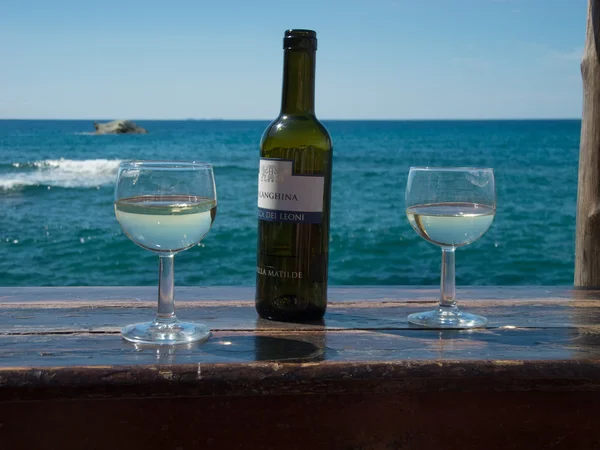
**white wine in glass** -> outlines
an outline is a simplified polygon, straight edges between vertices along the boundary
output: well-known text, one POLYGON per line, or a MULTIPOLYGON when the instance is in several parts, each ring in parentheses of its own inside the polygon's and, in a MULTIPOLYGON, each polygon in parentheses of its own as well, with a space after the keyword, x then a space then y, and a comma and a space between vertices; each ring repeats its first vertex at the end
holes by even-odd
POLYGON ((216 210, 216 200, 194 196, 169 195, 157 196, 141 196, 119 199, 115 204, 115 211, 117 219, 121 225, 124 232, 133 242, 146 249, 160 253, 172 253, 186 250, 201 241, 210 229, 216 210))
POLYGON ((410 323, 424 326, 440 328, 470 328, 483 326, 488 322, 485 317, 460 311, 456 305, 455 292, 455 249, 469 244, 480 238, 489 228, 494 218, 496 209, 495 181, 492 169, 466 168, 440 168, 414 167, 410 169, 406 190, 406 214, 411 225, 422 238, 441 247, 442 251, 441 295, 439 307, 432 311, 411 314, 408 319, 410 323))
POLYGON ((121 336, 132 342, 146 344, 174 344, 195 342, 207 339, 211 333, 205 324, 182 322, 176 318, 174 306, 174 258, 177 253, 188 249, 199 243, 209 231, 216 215, 217 204, 216 191, 212 166, 206 163, 167 161, 129 161, 120 163, 115 190, 115 215, 125 234, 140 247, 158 254, 159 264, 158 310, 155 319, 151 322, 129 325, 123 328, 121 336))

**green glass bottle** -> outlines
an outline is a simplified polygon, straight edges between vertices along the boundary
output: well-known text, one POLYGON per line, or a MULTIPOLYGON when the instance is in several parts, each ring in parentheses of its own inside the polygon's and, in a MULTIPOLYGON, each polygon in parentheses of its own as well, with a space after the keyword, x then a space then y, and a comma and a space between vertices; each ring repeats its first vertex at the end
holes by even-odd
POLYGON ((274 320, 303 321, 318 319, 324 315, 327 304, 328 255, 332 161, 332 145, 330 135, 316 117, 314 112, 316 32, 308 30, 287 30, 284 36, 284 60, 282 106, 280 114, 264 132, 261 142, 258 199, 258 228, 256 310, 261 317, 274 320))

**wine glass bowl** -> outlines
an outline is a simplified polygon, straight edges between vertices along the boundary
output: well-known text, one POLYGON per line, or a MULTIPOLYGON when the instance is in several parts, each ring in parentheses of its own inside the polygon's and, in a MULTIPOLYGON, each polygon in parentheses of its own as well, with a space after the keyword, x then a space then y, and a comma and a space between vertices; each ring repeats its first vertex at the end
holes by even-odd
POLYGON ((456 305, 455 294, 455 249, 469 244, 480 238, 489 228, 495 216, 496 206, 495 180, 493 170, 489 168, 450 168, 410 167, 405 196, 407 217, 414 230, 424 239, 441 247, 442 253, 441 294, 439 307, 432 311, 409 314, 408 322, 418 325, 439 328, 469 328, 485 326, 488 322, 485 317, 460 311, 456 305))
POLYGON ((176 344, 200 341, 208 338, 211 332, 206 325, 179 321, 175 315, 174 302, 174 255, 196 245, 206 236, 215 218, 217 205, 216 191, 212 166, 206 163, 171 161, 125 161, 119 165, 114 198, 115 215, 125 235, 139 246, 159 256, 158 310, 155 319, 151 322, 129 325, 123 328, 121 336, 132 342, 146 344, 176 344))

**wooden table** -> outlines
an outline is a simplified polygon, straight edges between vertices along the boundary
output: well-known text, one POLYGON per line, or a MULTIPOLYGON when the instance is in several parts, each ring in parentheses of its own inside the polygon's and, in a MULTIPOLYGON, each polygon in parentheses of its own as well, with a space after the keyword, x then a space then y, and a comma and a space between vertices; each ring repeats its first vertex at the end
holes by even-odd
POLYGON ((322 323, 301 324, 264 321, 255 315, 252 288, 213 288, 179 287, 176 293, 179 318, 206 322, 214 332, 207 344, 164 348, 134 346, 119 337, 122 325, 153 318, 156 287, 72 287, 64 288, 0 288, 0 449, 264 449, 594 449, 600 446, 600 291, 562 288, 487 287, 458 289, 462 309, 489 317, 488 328, 474 331, 441 331, 412 327, 405 322, 408 313, 433 308, 438 294, 438 288, 331 288, 329 309, 322 323))

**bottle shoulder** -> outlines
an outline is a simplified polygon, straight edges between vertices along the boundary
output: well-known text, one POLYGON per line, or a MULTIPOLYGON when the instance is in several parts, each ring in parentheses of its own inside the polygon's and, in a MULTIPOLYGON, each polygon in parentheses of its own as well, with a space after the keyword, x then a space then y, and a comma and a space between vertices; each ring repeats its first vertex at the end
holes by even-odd
POLYGON ((326 128, 316 117, 310 116, 282 115, 273 121, 265 130, 262 136, 261 143, 261 148, 265 149, 281 147, 316 147, 325 150, 332 150, 332 143, 330 135, 326 128))

